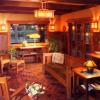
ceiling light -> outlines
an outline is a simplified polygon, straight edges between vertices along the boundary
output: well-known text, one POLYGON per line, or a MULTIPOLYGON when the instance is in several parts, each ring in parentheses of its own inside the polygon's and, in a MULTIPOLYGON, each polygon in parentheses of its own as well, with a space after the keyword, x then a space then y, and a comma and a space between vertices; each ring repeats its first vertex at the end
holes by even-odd
POLYGON ((42 8, 34 11, 34 15, 36 18, 54 18, 54 10, 49 10, 49 9, 46 9, 46 2, 43 1, 41 1, 41 4, 42 4, 42 8), (45 5, 44 5, 45 4, 45 5), (44 6, 45 6, 45 7, 44 6))

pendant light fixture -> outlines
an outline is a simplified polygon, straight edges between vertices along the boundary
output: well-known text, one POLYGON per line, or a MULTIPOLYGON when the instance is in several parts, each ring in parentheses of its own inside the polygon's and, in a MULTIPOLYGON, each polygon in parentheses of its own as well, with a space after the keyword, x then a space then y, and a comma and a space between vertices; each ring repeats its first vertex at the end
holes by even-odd
POLYGON ((34 16, 37 18, 54 18, 54 10, 47 9, 46 6, 46 1, 42 0, 41 1, 42 8, 40 9, 38 9, 34 11, 34 16))

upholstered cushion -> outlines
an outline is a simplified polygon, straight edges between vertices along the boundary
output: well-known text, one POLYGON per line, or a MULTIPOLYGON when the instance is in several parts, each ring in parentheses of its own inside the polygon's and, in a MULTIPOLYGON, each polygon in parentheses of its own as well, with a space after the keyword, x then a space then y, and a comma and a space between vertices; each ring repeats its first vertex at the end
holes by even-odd
POLYGON ((60 53, 53 53, 52 58, 52 63, 64 64, 64 54, 60 53))
POLYGON ((64 64, 61 64, 52 63, 45 65, 48 67, 56 68, 62 71, 66 70, 66 68, 64 64))
POLYGON ((59 74, 60 76, 64 78, 65 76, 66 71, 66 67, 64 65, 60 64, 48 64, 47 63, 46 68, 50 68, 51 69, 55 72, 59 74))

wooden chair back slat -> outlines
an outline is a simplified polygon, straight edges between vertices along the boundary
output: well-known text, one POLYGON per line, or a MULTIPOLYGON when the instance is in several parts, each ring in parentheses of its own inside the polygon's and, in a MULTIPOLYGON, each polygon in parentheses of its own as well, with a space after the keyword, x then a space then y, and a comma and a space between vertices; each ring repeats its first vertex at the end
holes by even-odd
POLYGON ((1 95, 0 93, 2 99, 5 100, 10 100, 9 91, 9 90, 6 77, 0 77, 0 91, 1 95))

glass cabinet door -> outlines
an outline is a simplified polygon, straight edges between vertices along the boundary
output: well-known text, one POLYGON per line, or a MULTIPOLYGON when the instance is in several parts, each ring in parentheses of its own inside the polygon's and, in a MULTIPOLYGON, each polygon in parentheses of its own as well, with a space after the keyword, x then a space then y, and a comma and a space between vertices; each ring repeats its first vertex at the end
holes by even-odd
POLYGON ((83 30, 82 32, 83 25, 81 23, 77 23, 76 26, 76 45, 77 45, 76 49, 77 53, 76 51, 77 55, 77 56, 82 57, 83 57, 83 30))
POLYGON ((91 38, 90 33, 91 35, 90 28, 90 23, 85 23, 84 26, 84 39, 85 51, 85 58, 89 57, 87 55, 87 53, 90 53, 91 51, 90 47, 91 49, 90 42, 90 36, 91 38))
POLYGON ((69 37, 70 49, 70 55, 76 56, 76 45, 75 41, 76 43, 75 38, 75 24, 71 23, 68 24, 69 28, 68 30, 69 34, 69 35, 68 39, 69 37))
POLYGON ((71 22, 68 24, 69 28, 68 30, 69 34, 69 39, 70 47, 69 52, 70 50, 70 55, 75 56, 82 57, 80 58, 85 58, 88 56, 86 56, 88 52, 89 54, 91 46, 90 43, 90 36, 91 38, 90 33, 90 23, 89 22, 79 21, 78 22, 76 21, 74 22, 71 23, 71 22))

